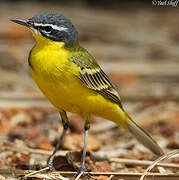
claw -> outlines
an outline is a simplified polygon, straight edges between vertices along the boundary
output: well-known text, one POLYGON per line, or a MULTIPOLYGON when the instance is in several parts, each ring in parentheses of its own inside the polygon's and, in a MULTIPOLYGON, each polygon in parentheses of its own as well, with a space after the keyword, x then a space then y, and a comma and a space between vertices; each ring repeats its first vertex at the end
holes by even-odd
POLYGON ((56 170, 53 164, 53 159, 49 159, 49 161, 47 163, 47 168, 48 166, 50 171, 55 171, 56 170))
POLYGON ((77 180, 82 176, 86 176, 87 174, 86 173, 87 171, 85 167, 81 166, 79 170, 75 175, 74 178, 75 176, 75 180, 77 180))

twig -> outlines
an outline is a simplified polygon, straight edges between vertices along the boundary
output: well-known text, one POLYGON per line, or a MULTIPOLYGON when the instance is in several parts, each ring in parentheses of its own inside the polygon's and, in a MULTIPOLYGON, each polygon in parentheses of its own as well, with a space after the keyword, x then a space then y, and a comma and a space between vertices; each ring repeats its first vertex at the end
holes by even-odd
MULTIPOLYGON (((113 158, 115 157, 106 156, 106 152, 109 156, 109 152, 97 151, 99 152, 94 152, 92 153, 95 158, 98 159, 103 160, 107 160, 111 162, 116 162, 126 164, 136 165, 143 166, 147 166, 152 164, 153 162, 154 161, 141 160, 129 159, 113 158)), ((4 144, 0 146, 0 150, 3 151, 8 150, 18 152, 25 154, 29 154, 30 153, 35 154, 39 154, 49 156, 52 154, 52 151, 43 150, 39 149, 34 149, 26 147, 21 146, 20 148, 15 144, 7 142, 4 143, 4 144)), ((158 163, 157 166, 173 168, 179 168, 179 164, 173 163, 165 163, 161 162, 163 163, 158 163)), ((66 156, 66 153, 70 151, 63 151, 61 150, 57 152, 56 156, 66 156)), ((113 153, 114 155, 114 152, 113 153)))
MULTIPOLYGON (((151 165, 153 162, 153 161, 142 160, 126 159, 114 158, 109 159, 110 162, 116 162, 124 164, 132 165, 147 166, 151 165)), ((164 167, 175 168, 179 168, 179 164, 171 163, 158 163, 157 166, 164 167)))
POLYGON ((110 175, 108 179, 106 180, 111 180, 114 176, 115 175, 110 175))
POLYGON ((24 178, 26 178, 34 175, 42 172, 50 169, 51 168, 47 167, 42 169, 41 169, 37 171, 34 171, 25 175, 24 178))
MULTIPOLYGON (((52 151, 43 150, 39 149, 34 149, 27 147, 25 147, 21 145, 20 147, 17 145, 13 143, 8 142, 4 142, 6 143, 2 143, 4 144, 0 146, 0 150, 2 151, 11 150, 9 151, 19 152, 24 154, 28 154, 30 153, 35 154, 39 154, 48 156, 52 154, 52 151)), ((55 154, 58 156, 65 156, 67 152, 70 152, 68 151, 61 151, 63 150, 59 151, 55 154)))
POLYGON ((158 165, 158 163, 162 161, 162 160, 174 158, 173 157, 179 156, 179 150, 173 150, 175 151, 171 151, 166 154, 165 154, 157 159, 149 166, 148 167, 140 178, 140 180, 144 180, 144 178, 148 175, 148 171, 149 173, 154 167, 158 165))
MULTIPOLYGON (((124 178, 124 179, 137 180, 141 177, 142 173, 135 173, 131 172, 127 173, 113 172, 88 172, 84 174, 88 174, 91 176, 98 176, 100 175, 109 176, 113 175, 113 177, 111 177, 111 180, 121 179, 124 178)), ((54 180, 54 178, 59 179, 63 179, 62 175, 71 178, 69 177, 73 177, 76 173, 77 172, 63 171, 54 171, 56 172, 41 173, 35 174, 32 176, 30 177, 39 178, 45 178, 50 180, 54 180)), ((162 174, 158 173, 149 173, 146 179, 149 180, 153 180, 151 179, 155 178, 155 180, 161 180, 165 179, 170 180, 178 180, 179 178, 179 174, 169 173, 162 174)), ((0 173, 2 176, 9 177, 11 176, 12 178, 12 174, 16 174, 14 175, 18 177, 22 177, 26 174, 30 172, 35 172, 33 171, 16 170, 8 169, 0 169, 0 173)))

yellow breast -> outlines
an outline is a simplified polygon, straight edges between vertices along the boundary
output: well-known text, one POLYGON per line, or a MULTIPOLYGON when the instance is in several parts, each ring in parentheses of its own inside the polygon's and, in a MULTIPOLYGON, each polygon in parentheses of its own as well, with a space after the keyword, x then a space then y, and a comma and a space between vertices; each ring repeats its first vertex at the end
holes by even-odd
POLYGON ((103 117, 110 120, 114 121, 118 121, 118 117, 121 111, 118 105, 111 102, 96 92, 90 89, 83 85, 79 78, 79 67, 74 63, 70 59, 71 52, 68 51, 63 48, 64 43, 57 42, 53 42, 42 37, 37 38, 41 38, 33 48, 30 54, 29 59, 29 63, 32 76, 38 86, 44 94, 56 108, 60 110, 62 109, 70 112, 84 114, 92 114, 103 117))
POLYGON ((68 106, 72 106, 72 102, 71 105, 67 102, 69 98, 73 96, 73 92, 72 89, 74 88, 78 90, 78 83, 76 83, 77 79, 76 77, 78 73, 78 70, 76 65, 69 61, 69 59, 70 53, 63 48, 63 43, 56 42, 52 42, 48 40, 44 41, 45 40, 41 41, 34 46, 29 57, 29 63, 32 75, 33 78, 41 90, 50 101, 58 108, 65 108, 70 109, 73 107, 66 107, 68 106))

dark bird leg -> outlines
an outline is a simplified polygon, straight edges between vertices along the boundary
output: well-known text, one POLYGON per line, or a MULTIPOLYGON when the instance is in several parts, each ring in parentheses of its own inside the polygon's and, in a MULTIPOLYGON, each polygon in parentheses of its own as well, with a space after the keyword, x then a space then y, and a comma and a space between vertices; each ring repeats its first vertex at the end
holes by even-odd
POLYGON ((62 133, 53 152, 49 159, 49 160, 47 164, 47 166, 53 169, 54 169, 53 164, 53 160, 57 151, 58 151, 64 136, 69 126, 69 123, 66 112, 65 111, 61 111, 60 114, 62 120, 63 128, 64 128, 62 133))
POLYGON ((88 132, 90 128, 90 118, 88 115, 85 122, 84 130, 85 129, 84 145, 83 150, 82 159, 82 163, 80 168, 76 175, 75 174, 76 179, 79 179, 83 174, 86 170, 85 165, 85 160, 86 154, 87 144, 88 132))

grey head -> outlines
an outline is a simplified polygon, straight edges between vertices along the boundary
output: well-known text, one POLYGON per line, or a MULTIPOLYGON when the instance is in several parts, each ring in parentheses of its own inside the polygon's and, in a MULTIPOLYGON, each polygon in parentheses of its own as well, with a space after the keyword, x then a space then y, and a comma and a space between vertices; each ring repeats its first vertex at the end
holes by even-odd
POLYGON ((54 41, 64 42, 66 44, 74 44, 78 42, 78 35, 76 30, 74 26, 71 22, 70 20, 69 20, 64 16, 60 14, 56 13, 43 13, 26 20, 14 19, 10 20, 12 21, 19 24, 24 25, 34 30, 38 33, 45 37, 50 39, 54 41))

